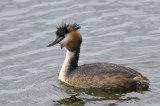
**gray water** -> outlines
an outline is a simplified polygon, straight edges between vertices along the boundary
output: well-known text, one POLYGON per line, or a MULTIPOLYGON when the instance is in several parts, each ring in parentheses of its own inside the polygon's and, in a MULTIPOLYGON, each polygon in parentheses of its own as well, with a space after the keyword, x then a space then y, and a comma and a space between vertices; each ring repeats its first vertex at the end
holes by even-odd
POLYGON ((0 106, 46 106, 61 105, 100 106, 159 106, 160 104, 160 28, 160 0, 0 0, 0 106), (97 62, 109 62, 123 65, 134 68, 148 77, 150 81, 150 87, 148 91, 121 93, 95 92, 97 93, 82 92, 76 95, 69 93, 63 89, 62 90, 58 80, 59 71, 63 63, 65 56, 65 49, 61 50, 59 45, 49 48, 45 47, 55 39, 55 26, 62 22, 72 23, 76 22, 82 25, 81 34, 82 32, 83 40, 79 65, 97 62))

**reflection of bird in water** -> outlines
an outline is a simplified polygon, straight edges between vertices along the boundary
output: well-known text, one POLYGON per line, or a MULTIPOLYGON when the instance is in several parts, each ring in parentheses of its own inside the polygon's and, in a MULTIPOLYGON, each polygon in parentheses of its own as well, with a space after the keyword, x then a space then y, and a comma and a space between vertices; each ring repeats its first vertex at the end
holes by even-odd
POLYGON ((90 90, 84 89, 80 89, 70 88, 69 86, 68 90, 66 87, 65 92, 69 95, 74 93, 77 92, 77 94, 75 94, 67 98, 62 99, 55 101, 53 101, 55 105, 56 105, 60 106, 59 105, 76 106, 85 106, 86 103, 90 102, 94 102, 98 101, 97 102, 106 100, 110 101, 108 103, 108 105, 114 106, 117 106, 118 101, 119 102, 125 101, 129 102, 127 101, 136 101, 141 100, 137 97, 129 97, 125 96, 126 94, 130 92, 131 91, 119 91, 115 90, 95 89, 90 90))
POLYGON ((110 63, 99 63, 87 64, 80 66, 78 66, 78 62, 79 58, 80 48, 82 41, 82 37, 79 31, 80 27, 78 24, 63 24, 57 28, 55 41, 49 45, 47 46, 52 46, 56 44, 61 44, 61 48, 65 47, 67 50, 67 54, 63 65, 60 71, 59 78, 59 80, 71 86, 82 88, 96 88, 115 89, 129 89, 144 88, 148 88, 149 84, 149 82, 147 78, 140 73, 133 69, 119 65, 110 63))
POLYGON ((63 105, 72 106, 84 106, 85 104, 85 102, 81 99, 78 98, 74 95, 68 98, 62 99, 57 101, 53 101, 55 105, 59 105, 59 106, 63 105))

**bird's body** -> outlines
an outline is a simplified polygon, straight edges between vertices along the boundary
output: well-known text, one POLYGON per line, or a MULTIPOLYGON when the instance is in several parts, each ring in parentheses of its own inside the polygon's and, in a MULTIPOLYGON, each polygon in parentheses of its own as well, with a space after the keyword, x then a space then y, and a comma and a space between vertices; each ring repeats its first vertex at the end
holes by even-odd
POLYGON ((142 85, 143 87, 147 88, 147 86, 145 86, 149 83, 146 80, 148 79, 141 74, 134 70, 130 68, 126 68, 126 67, 110 63, 94 63, 92 64, 87 64, 80 66, 74 71, 71 72, 68 76, 65 82, 70 85, 77 87, 84 88, 98 88, 115 89, 124 89, 122 88, 128 89, 132 88, 134 89, 137 87, 142 85))
POLYGON ((148 88, 149 84, 149 82, 147 78, 140 73, 133 69, 119 65, 110 63, 95 63, 78 66, 79 55, 80 53, 80 48, 82 40, 81 34, 78 30, 80 27, 76 24, 65 24, 58 28, 58 29, 56 33, 57 37, 55 41, 48 46, 51 46, 59 43, 61 44, 61 48, 65 47, 67 48, 67 52, 65 60, 63 65, 60 71, 59 78, 59 80, 71 86, 82 88, 95 88, 114 89, 135 89, 138 87, 144 88, 148 88))

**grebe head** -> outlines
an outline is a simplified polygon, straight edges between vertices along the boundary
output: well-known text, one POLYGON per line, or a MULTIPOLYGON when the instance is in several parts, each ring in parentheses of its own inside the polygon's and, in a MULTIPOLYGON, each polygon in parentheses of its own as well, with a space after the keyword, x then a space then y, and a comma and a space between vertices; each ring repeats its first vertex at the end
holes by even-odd
POLYGON ((77 23, 71 24, 64 24, 63 22, 63 24, 57 27, 56 35, 56 39, 50 44, 47 46, 49 47, 59 43, 61 46, 61 50, 64 46, 65 47, 69 50, 73 50, 77 48, 81 42, 82 40, 80 32, 77 30, 80 29, 80 25, 76 24, 77 23))

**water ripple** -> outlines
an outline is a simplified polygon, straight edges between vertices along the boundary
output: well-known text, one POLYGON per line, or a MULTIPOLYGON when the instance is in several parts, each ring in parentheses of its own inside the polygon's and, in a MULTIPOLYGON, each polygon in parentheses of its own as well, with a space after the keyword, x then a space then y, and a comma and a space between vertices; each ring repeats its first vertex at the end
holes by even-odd
POLYGON ((128 0, 87 0, 78 0, 80 1, 72 0, 45 0, 47 1, 39 0, 1 0, 0 3, 0 67, 0 105, 5 106, 18 105, 16 106, 27 105, 38 105, 46 106, 55 104, 52 101, 64 100, 70 96, 61 90, 57 80, 59 71, 65 57, 65 50, 60 50, 60 46, 55 46, 51 48, 47 48, 46 45, 53 41, 55 37, 55 26, 62 21, 71 23, 72 22, 78 22, 82 27, 81 31, 83 37, 83 41, 79 64, 83 64, 97 62, 111 62, 121 64, 135 68, 149 77, 151 86, 149 91, 142 94, 134 92, 121 95, 121 97, 107 100, 94 96, 90 96, 86 94, 81 94, 76 98, 87 105, 132 105, 149 105, 160 104, 159 99, 160 95, 158 95, 160 86, 159 82, 160 56, 159 58, 160 50, 160 23, 160 4, 159 0, 136 0, 132 1, 128 0), (126 101, 122 98, 131 98, 126 101), (137 101, 132 98, 138 97, 137 101))

